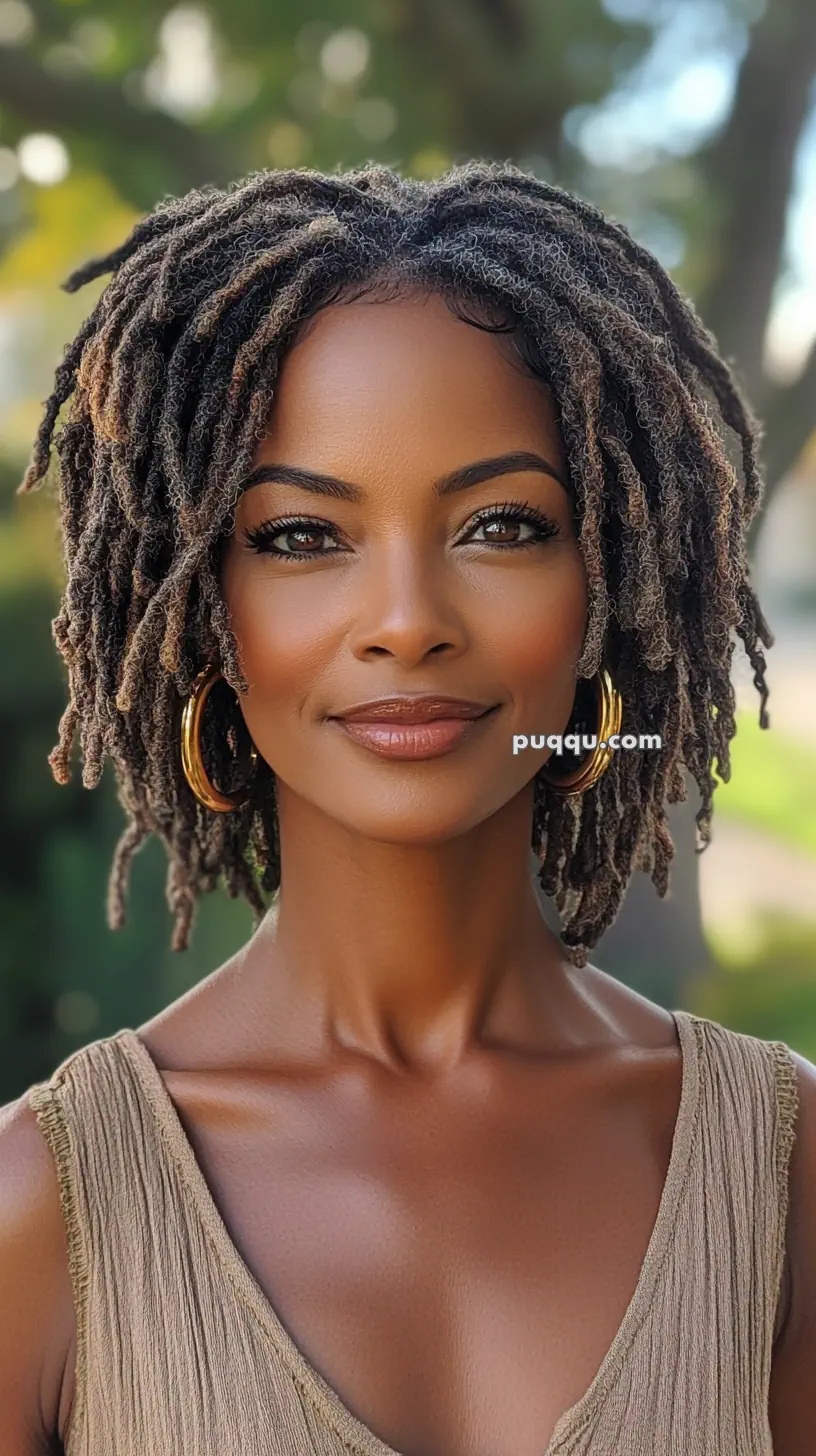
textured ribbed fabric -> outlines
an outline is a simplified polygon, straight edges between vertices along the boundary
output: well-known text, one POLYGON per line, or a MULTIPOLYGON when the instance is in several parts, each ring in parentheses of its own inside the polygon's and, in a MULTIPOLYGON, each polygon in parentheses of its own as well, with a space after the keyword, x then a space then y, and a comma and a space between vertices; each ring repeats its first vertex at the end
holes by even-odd
MULTIPOLYGON (((66 1447, 70 1456, 399 1456, 355 1417, 296 1347, 229 1237, 163 1080, 145 1045, 132 1029, 83 1046, 26 1094, 56 1161, 77 1317, 76 1393, 66 1447)), ((587 1392, 559 1421, 543 1456, 772 1456, 767 1410, 774 1324, 784 1255, 788 1170, 797 1117, 797 1071, 788 1047, 726 1030, 716 1023, 678 1010, 675 1017, 683 1055, 682 1092, 666 1183, 638 1284, 611 1347, 587 1392)))

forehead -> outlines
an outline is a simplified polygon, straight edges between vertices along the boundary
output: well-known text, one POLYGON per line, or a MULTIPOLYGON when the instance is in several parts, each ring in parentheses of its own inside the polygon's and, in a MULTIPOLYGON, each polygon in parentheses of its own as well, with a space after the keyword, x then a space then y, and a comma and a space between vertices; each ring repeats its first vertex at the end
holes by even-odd
POLYGON ((334 448, 379 442, 384 449, 408 438, 437 446, 444 442, 516 443, 544 445, 560 456, 561 447, 556 413, 547 388, 524 370, 510 339, 459 320, 436 293, 384 300, 370 297, 328 305, 310 319, 282 360, 266 428, 266 443, 273 452, 299 450, 330 438, 334 448))

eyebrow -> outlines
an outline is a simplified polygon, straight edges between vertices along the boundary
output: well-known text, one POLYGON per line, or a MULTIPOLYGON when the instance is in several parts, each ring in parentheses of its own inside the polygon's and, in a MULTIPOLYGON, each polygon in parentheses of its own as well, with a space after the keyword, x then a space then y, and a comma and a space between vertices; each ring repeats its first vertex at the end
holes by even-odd
MULTIPOLYGON (((434 494, 443 497, 471 488, 485 481, 505 474, 526 471, 538 471, 555 479, 566 491, 570 490, 567 482, 551 463, 537 452, 516 451, 483 459, 458 468, 438 478, 433 485, 434 494)), ((296 486, 313 493, 357 503, 363 499, 365 494, 361 487, 334 476, 283 463, 265 462, 253 469, 242 483, 242 489, 247 490, 261 483, 274 482, 296 486)))

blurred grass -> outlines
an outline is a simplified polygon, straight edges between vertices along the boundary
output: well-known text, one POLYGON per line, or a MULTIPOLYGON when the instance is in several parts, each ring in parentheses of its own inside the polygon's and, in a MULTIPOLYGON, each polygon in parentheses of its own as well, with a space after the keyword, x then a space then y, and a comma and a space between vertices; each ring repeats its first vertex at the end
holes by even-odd
MULTIPOLYGON (((731 779, 726 783, 718 783, 715 796, 715 813, 750 824, 816 856, 816 748, 772 730, 762 730, 750 712, 737 713, 738 731, 731 745, 731 779)), ((814 885, 816 889, 816 862, 814 868, 814 885)))
POLYGON ((769 912, 760 918, 752 949, 739 951, 725 939, 718 941, 716 934, 710 936, 717 959, 716 972, 691 983, 685 999, 689 1009, 733 1029, 768 1040, 781 1040, 816 1064, 816 920, 793 919, 769 912))

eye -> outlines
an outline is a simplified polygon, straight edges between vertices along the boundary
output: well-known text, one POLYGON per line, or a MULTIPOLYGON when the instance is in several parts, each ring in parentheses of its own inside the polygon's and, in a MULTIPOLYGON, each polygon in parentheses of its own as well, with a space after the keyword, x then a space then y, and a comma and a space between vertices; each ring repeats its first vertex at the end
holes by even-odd
POLYGON ((260 554, 268 554, 284 559, 309 559, 328 554, 339 549, 336 530, 329 522, 302 517, 291 517, 270 520, 245 532, 245 541, 250 549, 260 554), (332 544, 326 549, 323 543, 328 537, 332 544))
POLYGON ((458 544, 486 544, 498 549, 517 549, 538 544, 559 534, 559 527, 556 522, 525 502, 510 501, 484 510, 476 515, 468 525, 467 533, 458 544), (481 538, 474 533, 483 532, 481 538))

